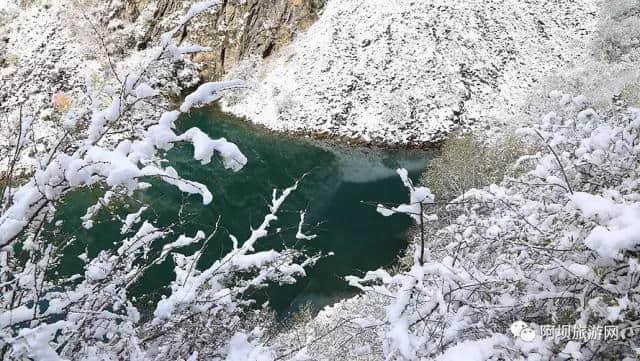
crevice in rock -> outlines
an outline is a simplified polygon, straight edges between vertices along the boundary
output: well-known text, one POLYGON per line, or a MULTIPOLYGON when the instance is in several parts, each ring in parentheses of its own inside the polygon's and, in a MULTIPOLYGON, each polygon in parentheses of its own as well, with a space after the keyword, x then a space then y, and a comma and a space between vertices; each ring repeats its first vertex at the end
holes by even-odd
POLYGON ((226 52, 226 48, 224 47, 223 46, 220 53, 220 57, 221 71, 224 72, 225 62, 226 52))
POLYGON ((262 54, 262 57, 263 59, 269 57, 272 53, 274 49, 275 45, 274 43, 270 43, 265 49, 262 54))

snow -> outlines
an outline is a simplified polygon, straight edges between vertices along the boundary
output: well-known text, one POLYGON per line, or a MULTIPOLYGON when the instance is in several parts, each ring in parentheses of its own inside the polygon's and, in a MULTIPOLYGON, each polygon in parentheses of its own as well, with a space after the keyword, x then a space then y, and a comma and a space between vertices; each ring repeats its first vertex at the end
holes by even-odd
POLYGON ((245 87, 244 81, 235 80, 237 81, 215 82, 207 83, 200 85, 196 91, 186 97, 183 103, 180 107, 180 111, 184 113, 188 112, 195 107, 209 104, 221 98, 222 96, 221 92, 225 90, 239 89, 245 87))
POLYGON ((6 244, 9 240, 13 238, 21 232, 27 224, 26 220, 22 219, 20 220, 12 219, 7 216, 3 215, 0 219, 2 222, 0 225, 0 234, 3 236, 0 236, 0 245, 6 244))
POLYGON ((176 249, 188 246, 199 242, 205 239, 207 237, 203 231, 198 231, 194 237, 189 237, 184 235, 180 235, 176 241, 163 245, 161 256, 160 258, 164 258, 170 252, 176 249))
POLYGON ((130 230, 133 225, 141 221, 141 217, 142 213, 146 211, 149 207, 143 206, 136 212, 127 215, 121 228, 121 234, 125 234, 126 233, 130 230))
POLYGON ((113 196, 115 195, 112 191, 107 191, 95 204, 87 208, 85 215, 81 217, 83 222, 82 224, 85 229, 92 229, 94 224, 93 219, 98 213, 101 209, 109 205, 113 196))
MULTIPOLYGON (((520 132, 528 142, 539 142, 532 152, 518 161, 518 173, 508 173, 503 182, 467 192, 446 206, 428 207, 424 215, 429 220, 428 237, 423 266, 417 261, 420 254, 420 237, 415 235, 409 251, 414 262, 398 271, 394 268, 369 272, 364 277, 346 276, 348 284, 363 291, 361 296, 341 302, 321 312, 310 325, 281 337, 284 343, 295 342, 297 335, 335 327, 339 330, 320 346, 307 348, 307 353, 315 359, 348 359, 348 347, 327 351, 344 339, 351 347, 362 342, 379 347, 370 357, 374 359, 416 359, 416 355, 427 355, 437 360, 521 359, 522 355, 535 355, 540 360, 571 357, 633 356, 638 342, 626 339, 632 346, 613 346, 610 341, 579 342, 575 340, 536 337, 530 342, 514 337, 507 327, 516 320, 529 321, 532 304, 536 309, 535 321, 541 324, 556 324, 560 313, 570 315, 569 327, 616 325, 620 329, 635 327, 640 301, 636 295, 636 279, 640 268, 636 255, 640 245, 640 199, 638 195, 640 147, 637 143, 640 114, 636 108, 624 108, 616 104, 599 108, 589 108, 591 116, 584 116, 584 107, 596 103, 587 98, 558 91, 550 99, 553 112, 541 112, 539 120, 520 132), (567 306, 557 303, 558 299, 568 300, 567 306), (366 334, 373 323, 376 331, 366 334), (570 102, 557 102, 566 97, 570 102), (555 155, 548 148, 552 143, 555 155), (501 331, 499 325, 508 325, 501 331)), ((400 211, 416 211, 405 205, 393 208, 380 205, 377 210, 385 216, 400 211)), ((411 193, 416 189, 406 176, 407 172, 400 170, 399 174, 411 193)), ((424 199, 424 194, 417 194, 415 199, 424 199)))
POLYGON ((149 250, 151 245, 153 242, 166 236, 166 232, 162 231, 154 226, 151 222, 145 221, 134 236, 123 240, 117 252, 119 255, 136 253, 140 249, 144 250, 145 257, 149 250))
POLYGON ((31 329, 24 329, 20 330, 18 339, 21 341, 16 342, 16 350, 18 354, 22 353, 30 358, 42 361, 64 361, 57 353, 50 343, 55 337, 57 333, 69 324, 65 321, 58 321, 54 323, 47 324, 31 329))
POLYGON ((109 276, 111 269, 109 263, 105 262, 91 262, 87 267, 85 273, 85 277, 90 281, 100 281, 105 279, 109 276))
MULTIPOLYGON (((55 215, 56 207, 69 192, 90 187, 102 195, 81 218, 83 227, 92 228, 96 217, 117 198, 131 196, 134 191, 148 188, 151 184, 141 181, 147 177, 156 177, 186 192, 200 195, 204 204, 212 203, 212 194, 205 185, 182 178, 174 168, 166 166, 165 152, 177 142, 193 142, 196 159, 208 164, 217 154, 228 169, 239 171, 248 161, 236 145, 224 139, 211 139, 195 127, 182 134, 175 134, 175 123, 183 112, 163 110, 172 106, 170 97, 199 82, 197 68, 184 54, 206 49, 190 44, 175 46, 172 38, 178 29, 171 30, 163 37, 168 53, 152 42, 147 50, 137 52, 127 47, 136 35, 127 34, 132 28, 126 22, 112 18, 124 4, 119 1, 99 3, 89 10, 70 0, 53 1, 0 9, 0 112, 7 115, 7 121, 0 122, 0 148, 6 151, 18 144, 16 180, 5 191, 0 218, 0 283, 4 291, 0 294, 0 345, 4 357, 18 359, 60 360, 67 358, 90 360, 116 357, 137 360, 154 359, 153 354, 164 347, 142 344, 142 328, 154 326, 141 323, 140 313, 129 299, 129 291, 149 268, 163 261, 169 253, 176 259, 177 282, 174 286, 179 302, 159 304, 159 313, 175 320, 172 310, 197 312, 196 298, 207 291, 209 286, 216 291, 205 296, 218 300, 212 313, 226 312, 232 319, 248 304, 240 297, 251 287, 264 287, 268 282, 293 283, 317 257, 302 257, 296 252, 253 252, 253 243, 266 235, 268 226, 277 217, 272 213, 243 245, 227 255, 221 275, 215 268, 190 278, 196 283, 184 287, 201 253, 186 257, 173 251, 211 239, 199 230, 194 237, 183 235, 164 245, 160 254, 151 251, 160 240, 173 234, 173 227, 157 226, 146 216, 147 203, 120 220, 122 237, 116 249, 107 248, 93 255, 85 245, 81 259, 84 267, 77 274, 51 279, 46 274, 58 275, 54 268, 60 261, 64 249, 74 242, 87 242, 82 236, 58 244, 49 242, 38 229, 55 215), (88 21, 77 21, 82 16, 113 32, 103 36, 107 48, 124 50, 111 53, 111 60, 100 59, 103 49, 88 21), (236 272, 258 269, 258 276, 230 290, 221 285, 233 284, 236 272), (17 242, 24 261, 12 262, 17 242), (5 50, 11 51, 10 64, 5 66, 5 50), (5 22, 6 10, 14 17, 5 22)), ((222 91, 241 86, 241 82, 207 83, 187 99, 186 109, 206 105, 220 97, 222 91)), ((218 0, 193 5, 185 21, 216 5, 218 0)), ((275 199, 270 209, 275 213, 294 186, 275 199)), ((198 352, 190 351, 175 359, 198 358, 198 352)), ((256 361, 269 350, 255 346, 256 361)), ((261 336, 256 333, 250 336, 251 342, 261 336)), ((240 342, 234 352, 242 354, 240 342)), ((224 351, 229 335, 219 350, 224 351)))
POLYGON ((506 337, 502 335, 498 335, 485 339, 462 342, 450 348, 441 356, 436 359, 439 361, 457 361, 461 360, 470 361, 481 361, 488 360, 496 351, 496 347, 506 342, 506 337))
POLYGON ((598 215, 606 219, 610 219, 614 217, 618 214, 618 209, 613 201, 602 197, 583 192, 577 192, 570 197, 572 201, 582 213, 586 217, 593 217, 598 215))
POLYGON ((200 183, 186 180, 180 178, 176 170, 172 167, 168 167, 163 170, 153 167, 147 167, 142 171, 145 171, 145 175, 150 176, 158 176, 166 183, 176 186, 180 191, 191 194, 197 194, 201 196, 203 204, 207 205, 211 203, 213 199, 213 196, 206 186, 200 183))
POLYGON ((188 11, 183 18, 182 23, 186 23, 187 22, 196 16, 202 13, 219 4, 221 0, 211 0, 207 1, 203 1, 192 4, 188 11))
POLYGON ((135 94, 138 99, 141 99, 153 97, 158 95, 159 94, 158 90, 152 88, 152 87, 145 83, 141 83, 141 84, 137 86, 135 90, 135 94))
MULTIPOLYGON (((297 189, 299 182, 285 189, 278 195, 277 189, 273 189, 272 200, 268 211, 259 227, 251 230, 249 237, 240 245, 236 237, 230 234, 233 249, 206 269, 201 271, 195 268, 195 264, 202 253, 198 252, 188 257, 180 254, 173 254, 175 266, 176 279, 171 286, 171 295, 159 301, 154 312, 153 325, 162 324, 174 314, 189 308, 203 290, 216 299, 231 297, 231 291, 223 286, 226 282, 225 278, 235 272, 250 271, 258 272, 258 276, 235 291, 240 294, 252 286, 257 287, 263 286, 265 282, 277 280, 281 284, 294 283, 296 276, 305 276, 304 267, 307 263, 297 264, 290 261, 282 265, 281 261, 284 255, 273 250, 254 252, 256 242, 268 235, 268 230, 272 222, 277 220, 277 214, 280 208, 289 195, 297 189)), ((316 262, 312 257, 308 262, 316 262)), ((220 303, 226 303, 221 299, 220 303)))
POLYGON ((582 277, 586 277, 591 275, 593 273, 592 272, 591 268, 585 265, 574 263, 569 265, 568 264, 567 268, 569 271, 575 275, 582 277))
MULTIPOLYGON (((51 101, 55 94, 65 94, 73 104, 80 102, 85 78, 99 69, 101 63, 91 58, 91 54, 100 54, 97 44, 87 40, 86 34, 91 32, 85 28, 85 23, 77 20, 75 11, 68 1, 56 1, 48 3, 49 8, 45 10, 41 5, 16 7, 13 1, 3 0, 0 10, 0 30, 3 40, 0 46, 0 58, 4 60, 5 56, 14 57, 15 63, 0 65, 0 113, 7 114, 10 118, 17 117, 19 104, 23 104, 23 114, 34 119, 33 139, 39 151, 44 150, 44 146, 56 142, 64 132, 63 128, 42 120, 56 117, 54 106, 51 101), (6 11, 11 14, 5 18, 2 13, 6 11)), ((0 125, 0 143, 4 148, 10 141, 10 136, 16 123, 3 121, 0 125)))
POLYGON ((315 239, 318 235, 305 235, 302 231, 302 226, 303 228, 306 212, 301 210, 300 215, 300 221, 298 225, 298 229, 295 238, 301 240, 311 240, 315 239))
POLYGON ((181 112, 177 111, 169 111, 171 112, 167 112, 163 113, 158 122, 159 125, 165 128, 175 129, 175 122, 178 118, 181 112))
POLYGON ((377 212, 386 217, 390 216, 396 213, 400 213, 408 215, 414 219, 418 224, 424 219, 421 215, 421 211, 426 204, 434 203, 435 197, 427 187, 415 187, 408 175, 408 171, 403 168, 398 168, 397 172, 401 179, 404 185, 409 191, 409 203, 390 208, 380 204, 376 208, 377 212))
POLYGON ((585 218, 597 218, 598 226, 593 229, 584 242, 590 248, 596 251, 603 257, 617 258, 622 250, 633 250, 640 245, 640 211, 640 202, 629 204, 620 204, 608 199, 595 195, 582 192, 577 192, 571 198, 572 201, 585 218))
POLYGON ((371 0, 363 2, 328 0, 318 20, 289 46, 255 67, 253 58, 231 72, 229 77, 246 79, 248 90, 239 96, 223 99, 224 109, 276 131, 302 133, 308 132, 390 144, 413 144, 439 140, 455 129, 489 125, 501 126, 523 118, 522 114, 527 112, 526 99, 540 79, 579 59, 587 49, 590 34, 595 29, 598 2, 593 0, 520 2, 516 0, 454 1, 371 0))
POLYGON ((390 216, 396 213, 394 210, 387 208, 386 207, 382 205, 378 205, 376 209, 377 212, 386 217, 390 216))
POLYGON ((221 157, 226 168, 236 172, 242 169, 247 164, 247 159, 235 144, 229 142, 224 138, 213 140, 206 134, 197 128, 191 128, 176 139, 179 140, 188 140, 194 145, 194 158, 201 161, 202 164, 209 164, 214 153, 217 152, 221 157))
MULTIPOLYGON (((167 82, 158 71, 142 69, 157 54, 167 55, 169 63, 203 47, 173 43, 180 26, 163 35, 160 45, 116 59, 118 73, 129 74, 121 88, 113 78, 100 79, 101 62, 82 56, 97 45, 74 36, 91 32, 73 22, 79 17, 65 0, 20 9, 14 1, 0 11, 0 28, 10 34, 6 49, 18 62, 0 69, 0 108, 9 121, 0 123, 0 148, 9 149, 16 142, 30 148, 19 166, 34 173, 14 188, 0 218, 0 333, 0 346, 9 344, 7 358, 52 360, 70 358, 187 359, 270 360, 290 351, 293 359, 417 359, 453 360, 518 359, 533 352, 537 360, 604 355, 633 355, 638 346, 635 338, 616 344, 539 339, 527 344, 510 336, 507 326, 517 319, 526 319, 534 306, 536 321, 555 321, 560 314, 582 326, 585 322, 636 327, 640 301, 637 293, 640 204, 638 173, 640 110, 631 106, 638 70, 625 48, 624 64, 605 63, 606 74, 592 69, 587 54, 602 52, 584 45, 594 31, 595 0, 520 2, 514 0, 417 2, 408 0, 352 2, 329 0, 321 19, 276 58, 271 57, 243 82, 205 83, 185 99, 179 110, 165 112, 169 91, 196 85, 196 67, 186 58, 167 82), (156 242, 174 234, 145 218, 145 205, 121 220, 123 239, 117 250, 104 250, 91 259, 85 250, 81 274, 50 282, 43 276, 55 246, 38 237, 27 237, 21 251, 30 253, 22 266, 13 262, 14 239, 30 222, 54 214, 56 205, 69 190, 100 184, 107 191, 81 218, 87 229, 111 199, 150 186, 140 179, 154 176, 212 203, 212 196, 206 186, 183 178, 162 157, 177 142, 193 143, 194 159, 208 165, 217 154, 227 168, 238 172, 248 161, 236 145, 224 139, 213 139, 195 127, 177 135, 175 124, 180 115, 220 98, 221 91, 249 87, 243 96, 226 101, 229 108, 277 130, 323 132, 336 136, 392 143, 417 143, 439 139, 456 128, 468 129, 475 122, 496 126, 524 121, 523 136, 541 134, 543 139, 525 137, 535 148, 503 182, 465 193, 456 203, 433 208, 435 198, 427 188, 413 185, 405 168, 397 171, 408 192, 408 203, 395 207, 377 206, 383 216, 401 212, 429 222, 429 241, 424 263, 415 262, 419 249, 414 241, 400 267, 346 279, 363 294, 323 310, 314 320, 272 336, 252 327, 267 318, 244 296, 269 284, 291 284, 321 257, 304 257, 294 250, 264 250, 258 242, 269 235, 284 201, 299 185, 273 192, 267 215, 242 243, 230 235, 232 249, 206 270, 196 267, 214 233, 183 234, 163 245, 160 255, 150 251, 156 242), (140 314, 126 294, 149 266, 162 262, 171 254, 177 275, 170 294, 158 303, 153 320, 141 325, 140 314), (581 64, 578 77, 539 99, 531 90, 540 78, 573 61, 581 64), (66 151, 49 152, 68 131, 75 137, 66 151), (528 113, 550 103, 555 109, 529 123, 528 113), (187 319, 201 334, 196 338, 178 326, 187 319), (16 106, 23 101, 26 116, 18 120, 16 106), (195 338, 216 341, 198 349, 195 338), (615 98, 611 107, 603 106, 602 98, 615 98), (587 87, 587 93, 572 92, 571 87, 587 87), (34 307, 31 294, 47 307, 34 307), (146 344, 144 336, 159 335, 157 340, 146 344), (418 203, 429 205, 421 215, 418 203), (151 96, 158 109, 147 106, 151 96), (597 77, 595 86, 583 85, 597 77)), ((599 37, 614 35, 627 47, 635 45, 637 32, 634 1, 615 1, 605 8, 604 23, 616 22, 610 32, 600 28, 599 37), (621 13, 633 18, 618 22, 621 13), (616 15, 613 6, 626 9, 616 15)), ((219 4, 216 0, 191 5, 182 22, 219 4)), ((316 236, 303 233, 305 213, 301 212, 295 239, 308 241, 316 236)), ((106 17, 107 27, 115 31, 127 23, 106 17)), ((109 11, 124 4, 115 0, 103 6, 109 11)), ((158 9, 152 5, 145 11, 148 18, 158 9)), ((491 130, 475 134, 490 139, 491 130)))
POLYGON ((581 346, 580 342, 573 341, 569 341, 565 347, 562 351, 562 353, 567 355, 574 359, 579 360, 583 358, 583 356, 581 352, 580 353, 581 346))
POLYGON ((236 333, 231 339, 229 345, 230 348, 225 361, 270 361, 274 359, 274 355, 266 348, 254 345, 249 342, 246 334, 236 333))

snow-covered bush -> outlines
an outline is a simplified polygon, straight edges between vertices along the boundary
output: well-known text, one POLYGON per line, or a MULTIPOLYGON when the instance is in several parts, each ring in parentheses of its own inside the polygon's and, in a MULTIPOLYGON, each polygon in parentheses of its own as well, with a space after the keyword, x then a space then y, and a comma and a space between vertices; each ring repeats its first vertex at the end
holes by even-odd
MULTIPOLYGON (((204 84, 185 98, 178 110, 167 110, 163 94, 151 84, 159 82, 154 67, 183 61, 183 55, 203 50, 198 46, 177 45, 173 39, 195 16, 218 5, 218 0, 195 3, 175 28, 164 34, 137 66, 130 67, 125 75, 108 59, 112 83, 96 90, 88 78, 83 98, 72 101, 67 94, 58 94, 50 100, 57 111, 64 134, 49 147, 33 140, 33 130, 37 121, 20 106, 11 137, 12 149, 3 149, 3 177, 0 198, 0 360, 30 359, 39 360, 161 360, 169 359, 182 360, 263 360, 273 352, 263 346, 263 329, 270 314, 257 308, 250 296, 253 291, 272 283, 283 284, 295 282, 319 257, 305 255, 293 249, 256 251, 257 242, 267 235, 284 201, 297 188, 297 183, 279 193, 276 189, 264 219, 245 241, 230 237, 231 251, 203 271, 195 267, 217 229, 206 231, 194 229, 192 234, 177 234, 174 225, 160 226, 148 215, 151 205, 142 203, 137 211, 122 217, 122 238, 115 248, 104 250, 91 259, 86 252, 80 257, 84 263, 83 273, 61 278, 55 271, 66 246, 82 239, 70 239, 64 244, 52 243, 43 230, 53 219, 57 207, 71 191, 100 188, 101 197, 82 217, 84 227, 91 228, 99 214, 118 206, 117 199, 130 197, 134 192, 148 187, 150 178, 173 185, 185 193, 198 195, 204 204, 212 203, 212 196, 206 186, 183 178, 166 162, 165 153, 177 143, 192 143, 195 159, 207 165, 216 155, 230 171, 239 171, 248 160, 235 145, 223 138, 213 139, 196 127, 178 134, 175 124, 181 114, 219 99, 224 91, 244 86, 238 81, 204 84), (171 287, 171 294, 160 301, 149 319, 143 317, 127 295, 147 270, 170 257, 174 259, 176 278, 171 287), (199 245, 199 250, 189 254, 179 253, 184 247, 199 245)), ((177 224, 184 221, 182 209, 177 210, 177 224)), ((297 229, 302 229, 302 217, 297 229)))
POLYGON ((0 24, 5 24, 9 18, 13 17, 18 10, 19 4, 17 0, 6 0, 2 2, 2 7, 0 7, 0 24))
POLYGON ((599 111, 565 100, 569 95, 553 91, 551 98, 558 104, 555 111, 544 116, 539 125, 521 130, 528 142, 538 142, 540 151, 520 157, 515 163, 527 167, 528 171, 483 188, 470 190, 445 206, 435 203, 428 207, 427 215, 438 213, 428 224, 430 237, 424 264, 419 263, 419 242, 415 242, 414 265, 408 270, 394 275, 380 269, 361 278, 348 277, 351 284, 362 289, 366 296, 343 302, 322 312, 308 328, 303 349, 315 359, 330 360, 332 355, 353 354, 353 345, 363 345, 363 353, 347 359, 366 360, 562 360, 566 359, 635 360, 640 353, 640 227, 640 109, 616 107, 599 111), (325 336, 313 328, 334 329, 336 334, 325 336), (528 327, 526 336, 512 334, 523 324, 528 327), (316 347, 316 343, 328 346, 327 350, 316 347))
POLYGON ((600 24, 595 44, 597 51, 609 61, 617 61, 626 56, 631 56, 637 59, 640 48, 640 3, 634 0, 610 0, 603 4, 600 24))

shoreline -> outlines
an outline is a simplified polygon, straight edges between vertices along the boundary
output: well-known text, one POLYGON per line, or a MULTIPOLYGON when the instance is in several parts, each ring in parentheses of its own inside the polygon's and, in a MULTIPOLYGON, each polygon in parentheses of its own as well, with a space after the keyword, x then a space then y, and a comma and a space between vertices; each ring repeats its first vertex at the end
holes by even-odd
POLYGON ((228 111, 225 111, 219 102, 212 105, 209 108, 217 112, 237 118, 247 125, 258 130, 274 136, 319 141, 332 145, 346 147, 355 147, 366 148, 374 150, 378 149, 390 151, 402 150, 406 151, 417 150, 430 152, 439 151, 443 142, 451 135, 456 133, 456 131, 450 132, 445 139, 431 142, 411 143, 388 143, 372 140, 366 140, 360 137, 350 137, 338 134, 322 133, 311 130, 280 130, 272 129, 262 123, 256 122, 245 116, 240 116, 228 111))

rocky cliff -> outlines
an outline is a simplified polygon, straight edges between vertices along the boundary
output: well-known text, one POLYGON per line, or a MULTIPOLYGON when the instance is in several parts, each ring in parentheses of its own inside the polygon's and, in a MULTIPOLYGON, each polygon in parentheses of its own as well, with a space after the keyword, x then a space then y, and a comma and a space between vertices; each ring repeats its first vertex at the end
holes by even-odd
MULTIPOLYGON (((220 78, 241 59, 252 57, 266 58, 292 40, 298 32, 306 30, 316 19, 326 0, 223 0, 217 11, 199 18, 196 24, 192 24, 182 36, 182 40, 212 48, 211 51, 198 54, 193 60, 202 65, 202 75, 205 80, 215 80, 220 78)), ((166 0, 112 0, 115 16, 125 20, 137 23, 140 27, 140 33, 136 40, 138 48, 145 48, 149 42, 156 38, 159 32, 166 30, 166 25, 192 3, 192 1, 166 0)))

